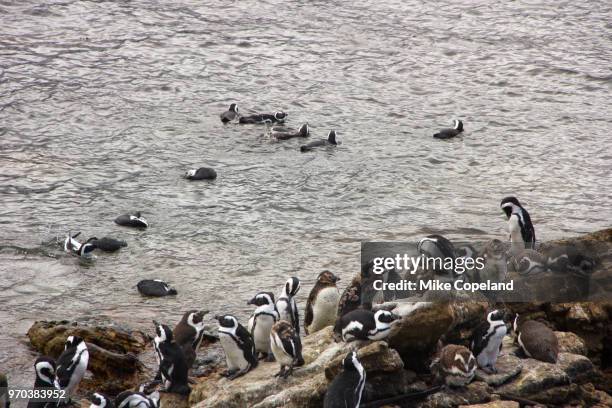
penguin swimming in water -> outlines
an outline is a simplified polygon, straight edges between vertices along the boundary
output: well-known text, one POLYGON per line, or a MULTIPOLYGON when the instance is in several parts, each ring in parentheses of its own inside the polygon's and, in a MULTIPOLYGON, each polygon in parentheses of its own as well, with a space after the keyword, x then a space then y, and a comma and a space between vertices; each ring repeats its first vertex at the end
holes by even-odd
POLYGON ((115 223, 119 225, 137 228, 143 228, 143 229, 148 227, 148 222, 141 216, 141 212, 136 212, 133 214, 126 214, 118 216, 115 220, 115 223))
POLYGON ((300 147, 300 152, 305 152, 313 150, 314 148, 326 146, 335 146, 338 144, 336 139, 337 135, 335 130, 330 130, 327 139, 322 139, 314 141, 300 147))
POLYGON ((271 351, 270 334, 272 327, 280 318, 275 306, 274 295, 270 292, 260 292, 246 304, 258 306, 249 320, 248 327, 254 342, 256 352, 262 354, 263 358, 272 358, 271 351))
POLYGON ((93 259, 93 252, 97 247, 95 242, 93 242, 91 238, 86 242, 82 244, 75 239, 81 234, 79 232, 73 235, 69 233, 66 238, 64 244, 64 251, 74 254, 82 258, 87 259, 93 259))
POLYGON ((87 242, 95 245, 95 248, 101 250, 105 252, 114 252, 124 247, 127 247, 127 242, 125 241, 112 238, 108 237, 104 237, 100 239, 96 237, 90 237, 87 242))
POLYGON ((430 367, 431 371, 435 374, 438 379, 443 379, 447 386, 460 387, 465 386, 471 382, 475 375, 477 362, 471 351, 463 346, 450 344, 443 347, 440 351, 438 355, 433 361, 430 367))
POLYGON ((228 123, 235 120, 239 118, 239 116, 238 107, 236 103, 232 103, 229 107, 227 111, 221 114, 220 113, 220 118, 223 123, 228 123))
POLYGON ((6 375, 2 373, 0 373, 0 408, 9 408, 10 406, 10 402, 8 394, 8 383, 6 375))
POLYGON ((288 115, 287 113, 280 111, 270 114, 256 114, 248 116, 243 116, 239 118, 239 124, 254 124, 277 123, 281 123, 285 120, 288 115))
POLYGON ((115 403, 116 408, 160 408, 160 397, 159 392, 156 391, 149 395, 147 395, 142 392, 125 391, 116 396, 115 403))
POLYGON ((159 373, 166 392, 175 393, 182 395, 188 395, 191 391, 188 382, 188 367, 181 347, 174 341, 173 335, 168 326, 154 322, 157 337, 153 341, 160 360, 159 365, 159 373))
POLYGON ((89 408, 115 408, 114 404, 112 399, 104 394, 95 392, 90 397, 89 395, 88 399, 91 403, 89 408))
POLYGON ((296 137, 308 137, 310 133, 308 123, 301 125, 298 129, 282 127, 273 127, 270 132, 270 136, 274 139, 279 140, 287 140, 296 137))
POLYGON ((238 323, 237 319, 233 316, 229 315, 218 315, 214 317, 219 323, 218 333, 220 342, 225 352, 227 364, 227 371, 221 374, 231 380, 243 375, 258 365, 257 353, 250 333, 245 327, 238 323))
POLYGON ((296 277, 292 277, 287 280, 277 301, 276 302, 276 306, 280 319, 290 322, 299 337, 300 331, 299 314, 297 305, 295 298, 300 289, 300 280, 296 277))
POLYGON ((496 366, 496 362, 502 347, 502 342, 507 332, 506 324, 504 320, 505 312, 498 310, 493 310, 487 314, 486 321, 482 321, 477 327, 474 332, 471 341, 471 348, 472 352, 476 358, 477 363, 480 368, 488 374, 492 374, 497 372, 496 366))
POLYGON ((433 135, 434 138, 443 139, 449 139, 454 137, 460 134, 464 130, 462 121, 460 120, 454 120, 454 124, 453 128, 446 128, 441 130, 437 133, 433 135))
POLYGON ((516 244, 525 248, 535 249, 536 238, 534 228, 529 214, 521 205, 516 197, 509 196, 501 200, 500 207, 504 212, 508 221, 508 227, 510 235, 510 239, 511 243, 516 244))
MULTIPOLYGON (((42 356, 37 358, 34 364, 35 374, 36 376, 33 388, 35 390, 55 388, 56 366, 56 362, 51 358, 46 356, 42 356)), ((50 408, 56 406, 56 402, 45 402, 30 400, 27 405, 27 408, 50 408)))
POLYGON ((64 350, 57 361, 56 378, 54 382, 55 388, 65 390, 68 401, 74 395, 80 383, 84 376, 87 369, 89 358, 89 352, 85 342, 81 337, 75 336, 69 336, 66 341, 64 350))
POLYGON ((177 295, 177 291, 171 287, 165 282, 161 280, 156 279, 154 280, 142 280, 137 283, 137 288, 140 293, 145 296, 156 297, 160 297, 172 295, 177 295))
POLYGON ((276 361, 280 364, 280 371, 274 375, 282 378, 286 378, 292 374, 294 366, 300 366, 304 364, 302 353, 302 347, 300 338, 290 323, 284 320, 280 320, 271 327, 270 337, 271 349, 276 361))
POLYGON ((330 271, 323 271, 318 275, 316 284, 311 291, 308 298, 305 312, 304 327, 306 334, 310 334, 320 330, 327 326, 334 325, 337 317, 337 308, 340 295, 336 283, 340 279, 330 271))
POLYGON ((188 170, 185 175, 185 178, 189 180, 213 180, 217 178, 217 174, 214 169, 205 167, 200 167, 202 168, 188 170))
POLYGON ((557 362, 559 350, 558 340, 556 335, 549 327, 542 323, 534 320, 522 321, 517 313, 513 324, 513 328, 517 336, 516 340, 526 356, 541 361, 553 364, 557 362))
POLYGON ((204 327, 203 316, 209 312, 207 311, 202 311, 190 310, 185 313, 180 321, 173 330, 173 335, 176 343, 182 348, 188 368, 192 368, 194 362, 200 345, 203 339, 204 331, 204 327))
POLYGON ((350 342, 356 340, 381 340, 385 338, 390 334, 390 330, 393 322, 399 319, 400 317, 387 310, 379 310, 375 313, 370 310, 362 309, 356 309, 338 318, 334 327, 334 333, 340 336, 346 342, 350 342))
POLYGON ((358 359, 356 351, 352 351, 347 354, 343 361, 343 371, 337 374, 330 384, 325 394, 323 408, 359 408, 366 380, 366 371, 358 359))

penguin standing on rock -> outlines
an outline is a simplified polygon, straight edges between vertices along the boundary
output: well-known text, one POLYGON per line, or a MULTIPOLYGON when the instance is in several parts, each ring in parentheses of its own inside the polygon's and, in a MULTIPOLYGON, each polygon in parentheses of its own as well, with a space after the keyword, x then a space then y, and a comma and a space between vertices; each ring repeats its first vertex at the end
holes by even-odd
POLYGON ((302 353, 302 347, 299 335, 295 331, 291 324, 283 319, 273 325, 270 335, 271 349, 274 355, 275 359, 280 365, 280 371, 275 376, 286 378, 293 373, 293 366, 300 366, 304 364, 302 353))
POLYGON ((330 384, 325 395, 323 408, 359 408, 366 380, 366 373, 364 368, 358 359, 356 351, 352 351, 347 354, 343 361, 343 366, 344 370, 337 374, 330 384))
POLYGON ((340 295, 336 284, 340 279, 330 271, 323 271, 318 275, 316 284, 311 291, 308 298, 305 312, 304 327, 306 334, 313 333, 322 329, 327 326, 334 325, 337 315, 338 300, 340 295))
POLYGON ((234 316, 228 315, 218 315, 214 317, 219 323, 218 333, 220 342, 225 352, 227 364, 227 371, 221 374, 231 380, 243 375, 253 368, 255 368, 258 364, 255 348, 252 338, 248 330, 238 322, 234 316))
POLYGON ((517 336, 516 340, 526 356, 541 361, 553 364, 557 362, 559 350, 558 340, 555 334, 549 327, 542 323, 534 320, 522 321, 517 313, 514 321, 513 328, 517 336))
POLYGON ((184 354, 187 365, 190 369, 192 367, 196 357, 198 349, 202 341, 204 333, 204 327, 203 316, 209 312, 207 311, 202 311, 190 310, 185 313, 182 318, 173 331, 173 335, 176 342, 182 349, 184 354))
POLYGON ((270 334, 272 327, 280 318, 275 306, 274 295, 270 292, 260 292, 246 304, 258 306, 249 320, 248 327, 254 342, 256 352, 261 354, 265 358, 269 360, 272 358, 271 351, 270 334))
POLYGON ((358 275, 354 276, 349 285, 344 290, 341 295, 338 303, 338 307, 337 316, 341 317, 347 313, 359 308, 361 306, 362 278, 361 274, 356 274, 358 275))
POLYGON ((149 395, 147 395, 142 392, 125 391, 116 396, 115 402, 116 408, 160 408, 160 397, 159 392, 156 391, 149 395))
POLYGON ((185 178, 189 180, 213 180, 217 178, 217 174, 214 169, 205 167, 200 167, 202 168, 188 170, 185 174, 185 178))
POLYGON ((256 114, 248 116, 243 116, 239 118, 239 124, 257 124, 276 123, 280 123, 284 122, 287 116, 288 116, 286 112, 278 111, 272 114, 256 114))
POLYGON ((475 357, 479 367, 488 374, 492 374, 497 372, 496 366, 496 362, 502 347, 502 341, 507 332, 506 324, 504 320, 504 312, 499 310, 494 310, 487 314, 486 321, 481 322, 477 327, 473 335, 471 342, 471 349, 475 357))
POLYGON ((510 241, 523 249, 526 248, 535 249, 536 238, 534 228, 529 214, 521 205, 516 197, 511 196, 503 198, 500 204, 500 207, 505 214, 508 221, 508 227, 510 235, 510 241))
POLYGON ((300 147, 300 152, 305 152, 313 150, 314 148, 326 146, 335 146, 338 144, 336 139, 337 135, 335 130, 330 130, 327 139, 322 139, 314 141, 300 147))
POLYGON ((161 372, 159 369, 161 366, 162 356, 160 348, 161 344, 170 344, 172 340, 173 334, 170 330, 168 326, 160 324, 154 321, 156 335, 153 340, 153 344, 156 355, 156 359, 158 364, 158 370, 156 375, 155 380, 161 381, 161 372))
POLYGON ((341 336, 344 341, 348 342, 356 340, 382 340, 388 336, 393 322, 400 318, 388 310, 379 310, 375 313, 370 310, 360 309, 356 309, 338 318, 334 328, 334 334, 341 336))
POLYGON ((161 280, 156 279, 154 280, 142 280, 137 284, 137 288, 140 293, 145 296, 158 297, 173 295, 177 295, 177 291, 173 288, 172 288, 165 282, 161 280))
POLYGON ((438 355, 433 361, 430 367, 432 372, 439 378, 444 379, 445 385, 456 387, 461 387, 465 386, 471 382, 475 375, 477 362, 471 351, 463 346, 450 344, 443 347, 440 351, 438 355))
POLYGON ((87 369, 89 358, 89 353, 85 342, 81 337, 75 336, 69 336, 66 341, 64 350, 57 361, 56 378, 54 384, 57 389, 66 390, 66 398, 70 399, 75 393, 80 383, 84 376, 87 369))
POLYGON ((89 395, 88 399, 91 403, 89 407, 90 408, 115 408, 112 399, 105 395, 105 394, 95 392, 90 397, 89 395))
MULTIPOLYGON (((54 383, 56 375, 56 363, 51 357, 41 356, 35 361, 34 365, 36 378, 34 384, 33 389, 36 390, 52 388, 56 388, 54 383)), ((28 403, 27 408, 45 408, 56 407, 55 403, 30 400, 28 403)))
POLYGON ((292 277, 287 280, 279 297, 275 304, 281 320, 285 320, 291 323, 291 324, 299 337, 300 331, 299 314, 297 305, 295 298, 300 289, 300 280, 296 277, 292 277))
POLYGON ((141 212, 136 212, 133 214, 126 214, 118 216, 115 220, 115 223, 119 225, 124 226, 138 228, 143 228, 143 229, 148 227, 148 223, 146 219, 141 216, 141 212))
POLYGON ((182 395, 188 395, 191 391, 188 382, 188 367, 181 347, 174 341, 173 335, 168 326, 154 322, 157 336, 154 340, 156 350, 160 359, 159 366, 159 373, 166 392, 175 393, 182 395))
POLYGON ((454 124, 453 128, 446 128, 441 130, 437 133, 433 135, 434 138, 443 139, 449 139, 454 137, 460 134, 464 130, 463 128, 463 124, 461 120, 454 120, 454 124))
POLYGON ((228 123, 235 120, 239 118, 239 114, 238 107, 236 103, 232 103, 229 107, 228 110, 220 115, 220 118, 223 123, 228 123))

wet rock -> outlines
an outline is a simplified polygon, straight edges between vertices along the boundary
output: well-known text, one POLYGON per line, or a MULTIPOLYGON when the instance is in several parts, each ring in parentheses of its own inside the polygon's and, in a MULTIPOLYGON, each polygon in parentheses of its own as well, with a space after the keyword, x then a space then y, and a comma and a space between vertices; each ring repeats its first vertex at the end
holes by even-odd
POLYGON ((492 386, 499 386, 508 382, 513 379, 521 373, 523 366, 520 358, 512 354, 506 353, 499 357, 496 365, 497 373, 493 374, 488 374, 479 369, 476 372, 476 379, 483 381, 492 386))
POLYGON ((448 388, 427 397, 426 400, 416 405, 418 408, 454 408, 460 405, 465 405, 476 404, 490 401, 490 394, 492 393, 492 389, 485 383, 480 381, 476 381, 469 384, 465 387, 457 388, 448 388))

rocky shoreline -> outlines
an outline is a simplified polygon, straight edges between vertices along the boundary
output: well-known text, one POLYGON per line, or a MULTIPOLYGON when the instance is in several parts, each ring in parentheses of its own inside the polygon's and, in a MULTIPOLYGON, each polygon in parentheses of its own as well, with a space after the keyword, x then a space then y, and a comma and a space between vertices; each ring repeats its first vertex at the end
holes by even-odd
MULTIPOLYGON (((387 341, 335 343, 331 326, 303 338, 304 366, 299 368, 287 380, 273 377, 279 364, 264 362, 244 376, 231 381, 219 374, 226 367, 222 351, 215 339, 216 328, 209 328, 199 352, 197 364, 201 369, 192 371, 194 382, 189 398, 162 393, 162 407, 244 407, 261 408, 284 407, 321 407, 327 386, 340 369, 342 359, 349 350, 357 349, 359 358, 367 372, 367 382, 362 403, 365 407, 370 402, 413 393, 417 395, 385 406, 448 407, 468 406, 481 407, 517 407, 530 405, 612 407, 612 301, 551 304, 547 303, 520 303, 503 305, 508 309, 530 319, 541 320, 552 326, 559 341, 560 354, 556 365, 524 357, 510 335, 504 338, 503 354, 498 361, 498 374, 490 375, 478 370, 476 377, 467 387, 457 389, 445 388, 437 390, 428 366, 440 339, 448 343, 466 344, 479 320, 485 314, 487 302, 422 302, 418 304, 396 301, 389 305, 402 319, 393 329, 387 341)), ((81 395, 98 390, 113 395, 127 389, 137 389, 139 385, 152 379, 154 367, 143 364, 141 356, 151 352, 151 335, 119 326, 90 327, 66 322, 37 322, 27 331, 32 347, 41 353, 56 357, 68 335, 74 334, 84 338, 91 353, 89 369, 92 375, 81 384, 81 395)), ((556 242, 570 243, 589 250, 597 249, 600 270, 612 271, 612 228, 580 237, 556 242)), ((610 282, 599 281, 595 283, 609 288, 610 282)))

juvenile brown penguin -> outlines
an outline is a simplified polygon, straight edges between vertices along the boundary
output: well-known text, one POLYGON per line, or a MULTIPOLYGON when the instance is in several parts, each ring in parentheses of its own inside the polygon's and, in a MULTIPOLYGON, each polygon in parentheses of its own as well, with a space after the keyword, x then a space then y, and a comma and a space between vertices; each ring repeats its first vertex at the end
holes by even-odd
POLYGON ((558 340, 555 334, 549 327, 542 323, 534 320, 522 321, 517 313, 514 321, 513 328, 517 336, 517 341, 526 356, 545 362, 555 364, 557 361, 559 350, 558 340))
POLYGON ((430 366, 431 370, 438 378, 443 379, 447 386, 462 387, 470 383, 474 377, 476 370, 476 360, 471 351, 463 346, 450 344, 443 347, 430 366))
POLYGON ((285 379, 292 374, 294 366, 304 365, 304 361, 302 355, 302 348, 300 338, 290 323, 284 320, 281 320, 273 325, 270 334, 271 349, 274 355, 275 359, 280 365, 280 371, 274 375, 285 379))
POLYGON ((322 329, 327 326, 331 326, 335 323, 337 315, 337 307, 340 294, 335 283, 340 279, 329 271, 323 271, 318 276, 317 281, 310 293, 307 302, 304 323, 304 327, 306 334, 310 334, 322 329))
POLYGON ((360 307, 361 303, 362 281, 361 274, 356 274, 358 275, 354 276, 350 283, 344 290, 339 300, 338 305, 338 309, 337 314, 339 318, 346 314, 360 307))
POLYGON ((175 341, 183 350, 183 351, 188 368, 192 367, 196 357, 197 351, 203 339, 204 330, 203 316, 209 312, 207 311, 202 311, 190 310, 185 313, 180 321, 173 330, 173 334, 175 341))

